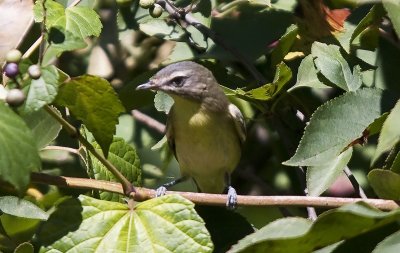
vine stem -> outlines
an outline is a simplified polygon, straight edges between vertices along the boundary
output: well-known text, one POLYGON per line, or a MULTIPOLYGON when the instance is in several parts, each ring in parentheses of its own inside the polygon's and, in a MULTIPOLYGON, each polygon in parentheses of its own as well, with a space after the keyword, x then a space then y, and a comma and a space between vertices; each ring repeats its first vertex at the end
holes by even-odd
MULTIPOLYGON (((328 208, 334 208, 361 201, 382 210, 393 210, 398 208, 399 206, 396 202, 391 200, 373 199, 349 198, 327 197, 293 196, 250 196, 238 195, 238 206, 310 206, 328 208)), ((120 194, 124 194, 124 190, 120 183, 91 179, 56 176, 35 172, 31 174, 31 179, 33 183, 47 184, 62 187, 76 188, 92 190, 101 190, 120 194)), ((203 193, 183 192, 167 191, 167 194, 178 194, 195 203, 201 205, 210 205, 225 206, 227 196, 223 194, 213 194, 203 193)), ((154 198, 155 196, 155 190, 140 187, 136 187, 136 192, 130 194, 135 201, 142 201, 154 198)))
POLYGON ((129 194, 137 192, 133 186, 113 164, 104 157, 101 153, 97 151, 89 141, 81 135, 80 135, 78 130, 67 121, 51 107, 45 104, 44 108, 47 112, 57 120, 70 135, 77 138, 81 144, 101 162, 117 179, 121 183, 123 187, 123 193, 128 196, 129 194))

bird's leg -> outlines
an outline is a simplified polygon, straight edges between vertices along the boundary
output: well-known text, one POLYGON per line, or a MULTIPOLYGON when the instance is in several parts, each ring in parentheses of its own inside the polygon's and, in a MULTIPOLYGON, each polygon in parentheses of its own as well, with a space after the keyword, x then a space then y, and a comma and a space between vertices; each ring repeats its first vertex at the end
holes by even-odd
POLYGON ((189 178, 184 176, 164 184, 156 189, 156 197, 159 197, 165 195, 167 188, 171 187, 188 179, 189 178))
POLYGON ((236 191, 231 185, 231 181, 230 174, 228 173, 226 173, 225 176, 226 185, 228 186, 227 189, 227 200, 226 204, 227 208, 232 210, 236 209, 237 203, 237 195, 236 191))

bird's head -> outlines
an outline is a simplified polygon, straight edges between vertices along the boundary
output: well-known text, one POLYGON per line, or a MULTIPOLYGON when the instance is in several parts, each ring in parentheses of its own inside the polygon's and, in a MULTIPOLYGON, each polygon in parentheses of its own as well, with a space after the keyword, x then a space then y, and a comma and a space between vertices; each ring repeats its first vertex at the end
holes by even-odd
POLYGON ((210 96, 219 96, 223 93, 212 73, 206 68, 199 64, 188 61, 184 61, 182 62, 174 63, 162 69, 153 76, 148 82, 138 86, 136 90, 145 90, 149 89, 162 91, 174 97, 176 96, 192 100, 201 101, 210 96))

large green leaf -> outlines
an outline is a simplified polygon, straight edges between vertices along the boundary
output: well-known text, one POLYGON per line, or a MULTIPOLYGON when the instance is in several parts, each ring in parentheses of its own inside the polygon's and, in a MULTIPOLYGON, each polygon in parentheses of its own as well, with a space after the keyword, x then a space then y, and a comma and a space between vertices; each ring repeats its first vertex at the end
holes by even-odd
POLYGON ((38 111, 28 114, 23 115, 22 117, 32 132, 36 142, 36 144, 39 150, 45 147, 53 141, 58 135, 62 127, 60 123, 53 117, 47 112, 43 109, 39 109, 38 111))
POLYGON ((39 170, 41 167, 41 163, 34 138, 31 131, 27 126, 24 121, 7 106, 2 102, 0 102, 0 113, 1 117, 0 124, 0 176, 1 180, 11 183, 21 194, 27 188, 30 178, 30 172, 39 170))
POLYGON ((328 162, 334 159, 350 144, 355 140, 361 137, 364 130, 377 118, 386 111, 391 99, 385 97, 383 91, 376 89, 362 89, 355 92, 348 92, 341 96, 327 102, 316 110, 307 126, 294 156, 282 164, 293 166, 317 166, 324 165, 328 162))
MULTIPOLYGON (((109 154, 108 159, 134 186, 142 186, 142 178, 140 165, 140 161, 135 149, 121 138, 115 136, 110 146, 109 154)), ((119 182, 109 170, 95 157, 89 152, 90 159, 89 164, 89 175, 92 175, 95 179, 100 180, 104 180, 108 181, 119 182)), ((100 191, 100 199, 105 200, 116 201, 120 201, 123 196, 118 194, 108 192, 100 191)), ((100 146, 96 143, 94 143, 94 147, 100 151, 100 146)))
POLYGON ((193 203, 177 195, 168 195, 138 203, 131 209, 125 204, 94 199, 86 196, 81 196, 77 199, 69 199, 59 204, 58 208, 43 226, 39 238, 43 245, 40 252, 124 252, 200 252, 212 252, 213 246, 208 232, 203 221, 195 212, 193 203))
POLYGON ((375 192, 380 198, 396 200, 400 200, 400 175, 396 173, 389 170, 375 169, 368 173, 368 179, 372 188, 373 188, 375 192))
POLYGON ((342 173, 344 168, 349 162, 352 155, 352 148, 349 148, 334 159, 330 161, 324 165, 316 166, 311 166, 307 168, 307 174, 306 178, 308 193, 311 196, 318 196, 328 189, 342 173))
POLYGON ((400 141, 400 102, 399 100, 388 116, 383 124, 378 143, 377 147, 373 160, 374 161, 378 158, 384 153, 390 150, 394 145, 400 141))
POLYGON ((59 53, 64 51, 82 48, 86 46, 84 39, 89 36, 99 36, 102 26, 100 19, 96 12, 88 7, 78 6, 74 6, 66 8, 62 5, 54 1, 50 0, 45 1, 45 8, 43 8, 43 0, 36 1, 34 8, 34 15, 36 23, 46 21, 46 27, 49 32, 49 41, 51 44, 51 48, 59 53))
POLYGON ((389 17, 390 18, 393 25, 393 27, 399 37, 400 35, 400 18, 399 14, 400 10, 400 2, 397 0, 383 0, 383 5, 386 10, 389 17))
POLYGON ((298 218, 287 218, 278 220, 271 223, 254 233, 246 237, 240 241, 228 252, 232 253, 237 252, 251 252, 253 253, 264 252, 267 248, 269 253, 280 252, 288 252, 295 253, 312 252, 313 250, 321 248, 343 240, 349 239, 396 221, 400 216, 400 210, 396 210, 389 212, 384 212, 371 207, 364 203, 360 202, 348 205, 332 210, 330 210, 320 215, 314 223, 306 219, 298 218))
POLYGON ((360 66, 355 66, 352 72, 349 65, 340 52, 340 47, 335 45, 329 45, 322 43, 318 42, 314 42, 311 49, 311 52, 314 58, 315 64, 318 69, 321 73, 324 76, 331 82, 341 88, 347 91, 355 91, 360 87, 362 83, 360 70, 360 66))
POLYGON ((14 196, 2 196, 4 197, 0 197, 0 208, 1 212, 9 214, 14 216, 32 219, 47 220, 48 218, 48 214, 40 208, 31 202, 14 196))
POLYGON ((118 120, 118 115, 124 111, 123 107, 115 92, 109 82, 99 77, 88 75, 83 75, 62 84, 59 89, 59 93, 55 102, 60 105, 68 107, 71 112, 77 119, 82 120, 85 125, 92 134, 101 147, 105 156, 107 156, 110 144, 111 144, 118 120))
POLYGON ((27 95, 26 100, 22 108, 23 112, 25 114, 37 111, 45 105, 50 103, 54 100, 57 95, 58 89, 60 82, 60 76, 57 69, 54 65, 50 65, 46 67, 41 67, 41 77, 38 79, 31 79, 30 83, 24 89, 27 95))

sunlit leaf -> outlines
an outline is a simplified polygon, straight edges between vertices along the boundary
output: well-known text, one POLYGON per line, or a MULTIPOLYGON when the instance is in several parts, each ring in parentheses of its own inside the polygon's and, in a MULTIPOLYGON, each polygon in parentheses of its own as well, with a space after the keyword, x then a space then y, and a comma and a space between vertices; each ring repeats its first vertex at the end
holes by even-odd
POLYGON ((48 218, 48 214, 40 208, 31 202, 14 196, 2 196, 4 197, 0 197, 0 208, 1 212, 9 214, 14 216, 32 219, 45 220, 49 219, 48 218))
POLYGON ((38 238, 44 245, 39 252, 99 252, 183 252, 212 252, 213 246, 208 232, 203 221, 194 210, 194 204, 177 195, 168 195, 136 204, 132 210, 125 204, 98 200, 83 195, 76 199, 69 199, 61 203, 42 228, 38 238))
POLYGON ((89 36, 99 36, 102 26, 98 15, 93 9, 82 6, 73 6, 65 8, 61 4, 54 1, 45 1, 45 8, 43 8, 43 0, 35 2, 34 12, 35 22, 41 22, 46 21, 46 27, 49 32, 49 40, 52 49, 57 51, 59 53, 85 47, 87 43, 83 40, 89 36))

